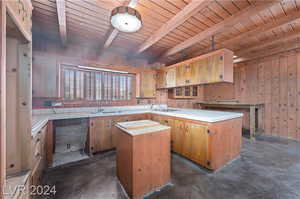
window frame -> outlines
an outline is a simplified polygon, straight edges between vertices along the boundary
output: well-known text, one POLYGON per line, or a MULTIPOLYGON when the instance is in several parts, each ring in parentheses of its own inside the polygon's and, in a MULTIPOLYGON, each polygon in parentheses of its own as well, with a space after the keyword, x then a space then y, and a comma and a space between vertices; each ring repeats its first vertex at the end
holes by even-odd
POLYGON ((135 84, 136 74, 132 73, 123 73, 97 70, 80 68, 76 65, 60 64, 59 75, 58 82, 59 80, 59 94, 61 99, 67 104, 92 104, 97 105, 101 102, 101 105, 117 105, 128 104, 126 105, 134 104, 136 89, 135 84), (74 99, 68 98, 65 97, 65 70, 74 70, 74 90, 72 95, 74 95, 74 99), (83 98, 78 97, 77 92, 78 92, 77 87, 78 82, 76 80, 76 76, 77 71, 84 72, 83 75, 83 98), (100 94, 101 98, 97 100, 97 93, 96 84, 97 80, 95 76, 100 75, 100 80, 101 84, 100 89, 101 90, 100 94), (121 86, 120 79, 124 79, 125 85, 122 85, 122 89, 126 88, 124 94, 125 99, 120 99, 120 88, 121 86), (94 88, 87 90, 86 85, 86 79, 85 75, 89 73, 90 75, 89 81, 90 88, 92 84, 94 88), (113 91, 112 87, 116 85, 113 82, 113 77, 120 81, 117 84, 117 90, 113 91), (131 92, 127 89, 130 81, 131 92), (110 82, 110 84, 104 84, 104 80, 110 82), (87 92, 91 92, 88 95, 93 97, 87 97, 87 93, 87 92))

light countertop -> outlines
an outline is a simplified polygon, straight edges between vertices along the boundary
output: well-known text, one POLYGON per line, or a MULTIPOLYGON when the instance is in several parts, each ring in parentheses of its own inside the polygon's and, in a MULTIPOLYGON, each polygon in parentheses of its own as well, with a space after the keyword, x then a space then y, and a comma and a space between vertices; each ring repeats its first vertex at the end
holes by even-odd
POLYGON ((161 109, 166 109, 166 105, 164 108, 159 107, 159 108, 150 109, 150 106, 125 106, 121 107, 102 107, 106 109, 102 112, 97 112, 90 109, 88 111, 81 108, 76 108, 70 109, 66 112, 61 110, 57 111, 48 110, 44 111, 39 110, 35 110, 32 119, 32 135, 34 136, 49 120, 70 119, 82 118, 111 116, 124 115, 137 114, 150 113, 169 116, 199 121, 213 123, 232 119, 241 117, 244 115, 241 113, 231 112, 215 111, 195 109, 190 109, 168 108, 172 111, 165 112, 158 109, 161 109), (73 110, 73 112, 69 112, 73 110))
POLYGON ((145 134, 153 133, 163 131, 170 129, 170 127, 169 126, 161 125, 160 123, 149 120, 142 120, 138 121, 122 122, 116 124, 116 126, 125 132, 132 136, 135 136, 145 134))

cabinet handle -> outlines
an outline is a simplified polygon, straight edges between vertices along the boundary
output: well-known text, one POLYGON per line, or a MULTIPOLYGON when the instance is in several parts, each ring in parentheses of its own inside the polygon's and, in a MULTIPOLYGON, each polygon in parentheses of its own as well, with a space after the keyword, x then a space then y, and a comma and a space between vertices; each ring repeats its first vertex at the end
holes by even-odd
POLYGON ((223 75, 221 74, 219 75, 220 79, 223 79, 223 75))
POLYGON ((212 134, 214 132, 208 129, 207 132, 208 134, 212 134))
POLYGON ((209 161, 207 161, 207 165, 210 166, 211 162, 209 161))

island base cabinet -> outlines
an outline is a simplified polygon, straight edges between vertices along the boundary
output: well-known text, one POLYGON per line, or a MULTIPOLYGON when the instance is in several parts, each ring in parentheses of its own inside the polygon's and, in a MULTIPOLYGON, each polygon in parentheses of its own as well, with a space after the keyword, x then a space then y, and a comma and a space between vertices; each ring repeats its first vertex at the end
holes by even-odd
POLYGON ((172 151, 202 166, 212 170, 216 170, 222 167, 239 156, 241 150, 242 132, 242 118, 237 118, 229 120, 211 123, 205 122, 187 120, 168 116, 154 115, 153 113, 152 120, 159 122, 164 125, 171 126, 171 147, 172 151))
POLYGON ((117 133, 117 155, 116 159, 117 169, 117 177, 131 199, 136 199, 143 198, 144 194, 150 193, 169 183, 171 179, 170 176, 171 172, 170 161, 170 132, 165 130, 164 131, 156 132, 134 136, 128 134, 119 129, 117 133))
POLYGON ((240 155, 242 143, 242 118, 237 118, 233 119, 220 122, 215 123, 209 128, 208 147, 209 162, 208 163, 207 168, 214 170, 216 170, 222 167, 236 158, 240 155))

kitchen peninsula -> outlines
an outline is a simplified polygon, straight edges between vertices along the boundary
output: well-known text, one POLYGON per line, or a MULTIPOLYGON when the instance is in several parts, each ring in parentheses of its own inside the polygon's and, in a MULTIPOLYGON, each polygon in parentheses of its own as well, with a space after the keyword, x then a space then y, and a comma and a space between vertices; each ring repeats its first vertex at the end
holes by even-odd
POLYGON ((55 120, 70 119, 89 118, 89 149, 90 154, 97 152, 114 149, 116 145, 115 137, 116 131, 115 123, 120 122, 149 119, 171 127, 171 143, 172 151, 177 153, 190 160, 206 168, 214 170, 218 169, 237 157, 240 153, 241 145, 242 123, 242 118, 243 114, 239 113, 188 109, 169 108, 165 105, 160 105, 150 106, 146 105, 144 106, 141 105, 137 106, 103 107, 103 112, 97 112, 97 108, 77 108, 68 109, 66 108, 56 109, 55 114, 52 109, 38 110, 34 110, 32 131, 34 136, 46 123, 55 120))

